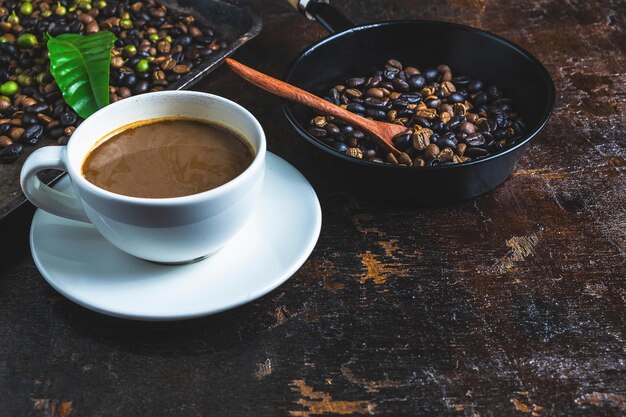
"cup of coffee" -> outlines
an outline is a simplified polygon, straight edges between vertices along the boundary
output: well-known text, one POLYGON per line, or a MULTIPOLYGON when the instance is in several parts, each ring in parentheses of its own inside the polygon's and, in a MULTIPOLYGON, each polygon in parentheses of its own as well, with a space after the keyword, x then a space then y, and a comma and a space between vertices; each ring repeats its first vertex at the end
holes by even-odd
POLYGON ((262 185, 265 167, 266 141, 262 127, 250 112, 232 101, 211 94, 187 91, 169 91, 134 96, 107 106, 86 119, 75 131, 66 147, 49 146, 37 150, 26 160, 21 172, 21 186, 26 197, 36 206, 55 215, 91 224, 110 242, 123 251, 140 258, 161 263, 184 263, 203 258, 217 251, 241 230, 253 211, 262 185), (40 182, 36 173, 46 169, 58 169, 66 172, 71 181, 75 196, 61 193, 40 182))

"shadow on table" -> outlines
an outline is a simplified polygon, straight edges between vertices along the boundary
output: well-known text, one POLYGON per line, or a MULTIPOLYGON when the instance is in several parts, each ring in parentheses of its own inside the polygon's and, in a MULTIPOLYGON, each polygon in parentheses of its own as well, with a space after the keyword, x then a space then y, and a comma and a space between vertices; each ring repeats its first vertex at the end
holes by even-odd
MULTIPOLYGON (((138 321, 109 317, 84 308, 55 293, 52 297, 57 297, 57 301, 53 304, 53 312, 57 315, 83 337, 125 352, 163 357, 193 356, 228 350, 244 344, 253 343, 255 339, 273 331, 286 332, 286 326, 276 327, 276 304, 284 295, 284 289, 280 288, 258 300, 228 311, 202 318, 168 322, 160 322, 138 321)), ((296 290, 289 297, 289 305, 305 304, 301 292, 296 290)))

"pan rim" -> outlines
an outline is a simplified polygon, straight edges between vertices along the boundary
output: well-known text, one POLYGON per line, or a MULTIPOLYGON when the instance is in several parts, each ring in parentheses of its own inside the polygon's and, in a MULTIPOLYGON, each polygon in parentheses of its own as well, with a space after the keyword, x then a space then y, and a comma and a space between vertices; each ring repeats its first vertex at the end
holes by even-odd
POLYGON ((556 88, 550 74, 543 64, 532 54, 525 49, 502 37, 487 31, 470 26, 451 22, 432 20, 406 20, 382 21, 360 25, 331 35, 315 43, 300 54, 293 60, 282 78, 285 82, 289 82, 300 62, 306 57, 314 53, 318 49, 335 40, 353 33, 376 28, 405 25, 424 24, 447 26, 478 33, 513 50, 531 63, 539 73, 546 88, 548 97, 539 122, 533 129, 523 136, 519 142, 503 151, 464 163, 419 167, 410 167, 373 162, 354 158, 339 152, 315 138, 297 121, 291 109, 293 104, 284 100, 282 107, 283 113, 292 126, 303 138, 316 147, 331 155, 354 164, 377 169, 408 170, 412 168, 419 170, 435 170, 462 169, 487 162, 504 156, 523 147, 540 133, 545 127, 553 114, 556 97, 556 88))

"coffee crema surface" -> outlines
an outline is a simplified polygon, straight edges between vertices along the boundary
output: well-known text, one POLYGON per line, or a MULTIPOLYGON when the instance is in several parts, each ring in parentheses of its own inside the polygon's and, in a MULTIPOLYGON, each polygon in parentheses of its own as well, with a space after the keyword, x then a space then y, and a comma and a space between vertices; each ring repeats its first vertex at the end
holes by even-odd
POLYGON ((89 153, 83 162, 82 174, 88 181, 101 188, 115 193, 134 197, 149 198, 166 198, 186 196, 203 192, 224 184, 238 176, 251 164, 255 154, 250 144, 236 133, 216 124, 199 120, 178 118, 176 119, 157 119, 130 126, 102 142, 89 153))

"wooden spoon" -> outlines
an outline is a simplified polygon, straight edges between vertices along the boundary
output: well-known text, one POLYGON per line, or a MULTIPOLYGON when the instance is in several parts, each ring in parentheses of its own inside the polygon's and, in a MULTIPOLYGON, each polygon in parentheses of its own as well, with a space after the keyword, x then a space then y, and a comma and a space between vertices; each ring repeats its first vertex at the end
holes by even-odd
POLYGON ((355 114, 301 89, 250 68, 230 58, 226 58, 226 63, 232 70, 246 80, 262 88, 271 93, 279 96, 302 104, 312 108, 323 114, 328 114, 338 118, 357 127, 374 138, 379 145, 396 156, 403 154, 393 145, 392 138, 407 131, 407 127, 401 125, 375 121, 355 114))

